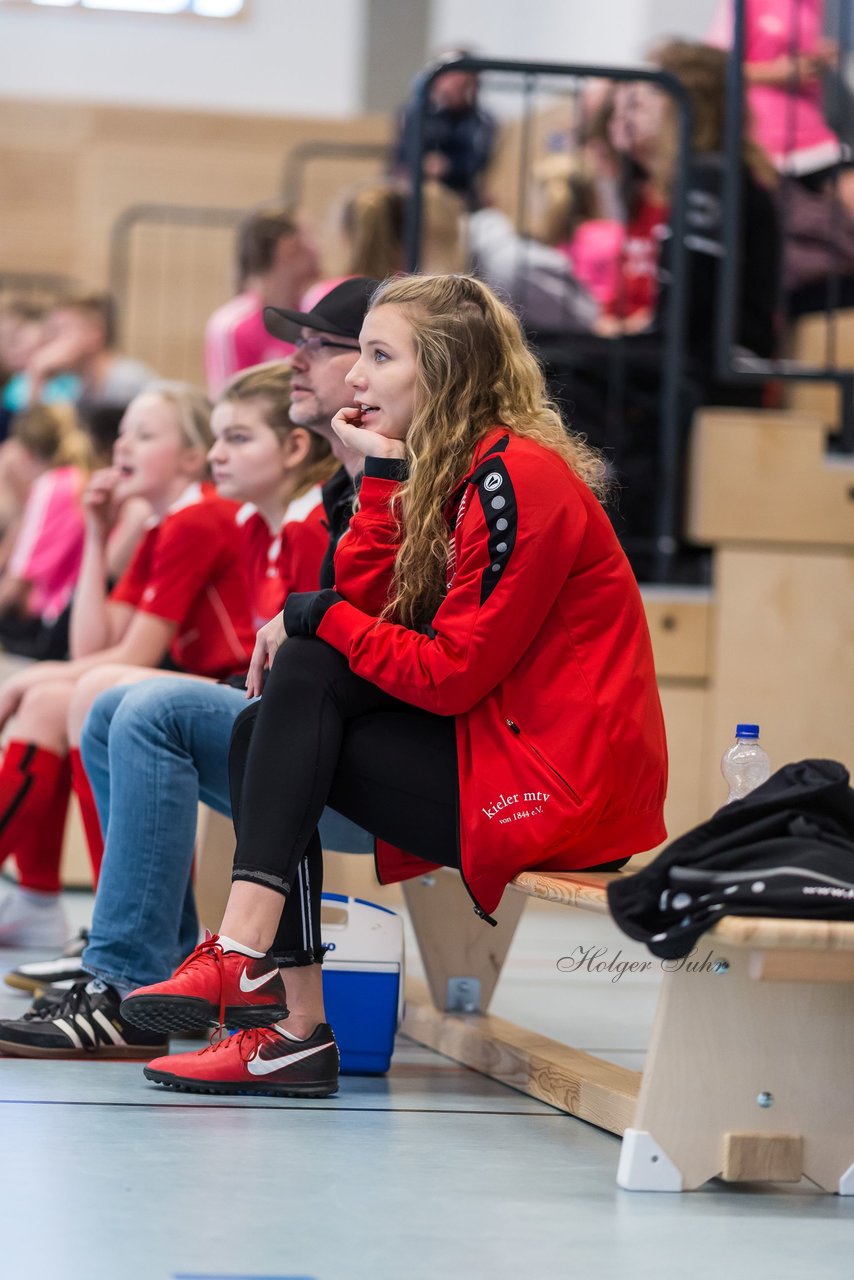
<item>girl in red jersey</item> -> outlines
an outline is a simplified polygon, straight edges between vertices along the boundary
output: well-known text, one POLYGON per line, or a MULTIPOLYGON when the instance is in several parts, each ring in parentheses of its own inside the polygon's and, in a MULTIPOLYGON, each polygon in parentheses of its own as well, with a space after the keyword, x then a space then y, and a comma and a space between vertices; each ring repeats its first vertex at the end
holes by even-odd
POLYGON ((336 552, 336 589, 290 596, 283 614, 259 633, 247 693, 258 693, 265 660, 276 656, 262 699, 238 719, 230 752, 237 840, 232 890, 218 937, 200 946, 169 981, 130 993, 121 1012, 142 1026, 172 1029, 217 1017, 244 1032, 200 1053, 159 1058, 146 1068, 148 1079, 189 1089, 327 1095, 338 1087, 334 1034, 324 1020, 320 966, 309 957, 287 968, 287 996, 269 951, 302 858, 321 855, 316 824, 326 802, 376 835, 381 880, 408 878, 441 864, 458 868, 479 915, 489 920, 507 882, 523 869, 613 866, 662 840, 667 751, 648 632, 637 584, 600 502, 604 472, 598 456, 563 427, 514 315, 474 278, 447 276, 389 280, 377 291, 361 331, 361 356, 348 376, 357 408, 341 410, 332 424, 345 445, 366 457, 359 509, 336 552))
POLYGON ((218 494, 244 503, 237 515, 237 523, 242 532, 243 556, 252 600, 256 631, 280 611, 289 593, 317 588, 322 560, 328 545, 328 533, 324 523, 320 488, 338 467, 327 442, 320 436, 291 422, 289 415, 292 376, 288 363, 272 362, 242 372, 227 385, 214 408, 211 421, 215 442, 208 457, 218 494))
MULTIPOLYGON (((88 496, 90 527, 88 576, 81 576, 75 605, 79 651, 97 642, 96 623, 107 622, 117 603, 137 609, 153 621, 152 647, 140 653, 153 658, 154 640, 161 634, 161 656, 176 674, 221 679, 247 667, 247 636, 282 607, 288 591, 315 588, 327 543, 318 488, 336 466, 326 441, 289 423, 290 368, 279 362, 242 373, 227 387, 208 424, 208 406, 197 393, 155 392, 159 400, 172 403, 195 472, 213 433, 209 454, 219 497, 196 483, 186 485, 163 519, 150 528, 132 563, 108 601, 102 565, 94 563, 101 540, 119 505, 133 493, 148 496, 157 511, 178 487, 160 484, 170 473, 167 418, 143 396, 126 418, 114 468, 100 473, 88 496), (175 632, 167 655, 168 631, 175 632)), ((15 848, 22 882, 0 910, 0 944, 6 931, 18 944, 33 922, 46 922, 52 904, 57 935, 65 929, 58 900, 58 859, 69 786, 57 784, 55 828, 41 823, 37 845, 31 820, 42 781, 69 742, 74 779, 96 875, 102 847, 100 827, 76 747, 92 698, 109 685, 130 683, 151 676, 151 665, 124 664, 141 651, 133 635, 128 643, 97 652, 97 663, 56 664, 42 681, 45 665, 28 673, 17 722, 26 729, 30 689, 44 689, 42 720, 30 733, 52 733, 47 743, 35 737, 12 744, 10 762, 28 760, 11 779, 12 803, 19 802, 0 835, 0 853, 15 848)))
MULTIPOLYGON (((74 598, 70 632, 71 661, 40 663, 7 680, 0 691, 0 726, 16 717, 0 770, 0 858, 15 852, 22 884, 0 904, 0 943, 20 942, 21 915, 29 918, 25 939, 32 945, 53 945, 65 927, 58 901, 58 868, 73 767, 86 794, 85 775, 68 753, 67 718, 76 681, 90 669, 111 662, 152 669, 164 661, 204 674, 227 675, 243 666, 253 626, 241 563, 234 539, 234 507, 201 483, 211 442, 209 403, 195 388, 162 382, 135 398, 124 415, 112 467, 94 473, 85 494, 86 532, 83 562, 74 598), (121 503, 133 497, 146 498, 155 515, 112 595, 107 594, 106 543, 121 503)), ((95 812, 84 803, 84 817, 95 812)))

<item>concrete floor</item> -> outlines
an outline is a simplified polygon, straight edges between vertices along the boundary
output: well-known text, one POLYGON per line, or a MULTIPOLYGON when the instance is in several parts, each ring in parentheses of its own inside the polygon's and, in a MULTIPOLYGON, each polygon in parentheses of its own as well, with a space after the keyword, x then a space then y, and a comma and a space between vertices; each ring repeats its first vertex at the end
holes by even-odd
MULTIPOLYGON (((511 1280, 595 1276, 597 1280, 651 1278, 821 1280, 852 1275, 854 1202, 819 1194, 808 1184, 776 1189, 734 1189, 717 1182, 685 1196, 629 1193, 615 1187, 619 1140, 399 1038, 391 1072, 384 1078, 344 1078, 337 1098, 317 1101, 215 1098, 176 1094, 145 1083, 139 1064, 0 1060, 0 1278, 10 1280, 174 1280, 178 1277, 259 1278, 266 1280, 511 1280)), ((621 947, 626 959, 640 953, 605 920, 528 905, 492 1006, 494 1012, 632 1067, 642 1066, 659 977, 631 974, 614 984, 606 975, 560 973, 556 961, 578 944, 621 947), (583 934, 566 938, 569 919, 583 934)), ((25 1010, 26 998, 0 987, 0 1017, 25 1010)), ((77 924, 88 919, 90 899, 69 894, 69 911, 77 924)), ((0 963, 7 969, 26 957, 4 951, 0 963)), ((409 968, 420 969, 411 946, 409 968)))

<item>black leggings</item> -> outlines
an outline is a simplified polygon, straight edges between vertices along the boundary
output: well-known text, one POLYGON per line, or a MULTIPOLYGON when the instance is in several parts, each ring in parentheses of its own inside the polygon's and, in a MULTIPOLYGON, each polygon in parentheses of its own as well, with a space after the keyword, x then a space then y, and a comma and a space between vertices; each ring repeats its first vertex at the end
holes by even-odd
POLYGON ((232 879, 255 882, 284 894, 286 901, 272 951, 278 964, 288 967, 321 963, 320 912, 323 870, 317 823, 326 804, 380 838, 428 862, 458 868, 458 784, 454 718, 426 713, 394 698, 351 672, 344 657, 324 642, 313 638, 290 637, 277 654, 261 700, 240 713, 233 731, 229 759, 230 784, 237 842, 232 879))

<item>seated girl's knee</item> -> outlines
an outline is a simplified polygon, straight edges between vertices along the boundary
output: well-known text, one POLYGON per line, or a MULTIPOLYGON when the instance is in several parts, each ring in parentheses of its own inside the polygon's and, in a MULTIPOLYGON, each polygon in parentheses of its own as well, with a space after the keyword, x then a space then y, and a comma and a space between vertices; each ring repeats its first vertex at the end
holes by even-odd
POLYGON ((270 676, 271 685, 278 687, 285 683, 299 685, 305 683, 313 686, 349 670, 348 663, 341 653, 325 642, 314 637, 298 637, 288 639, 276 654, 270 676))
POLYGON ((96 694, 86 712, 81 733, 81 752, 85 755, 86 739, 106 740, 111 723, 124 698, 130 690, 130 686, 114 686, 96 694))
POLYGON ((51 680, 34 684, 24 693, 17 714, 28 713, 36 713, 42 715, 49 715, 54 711, 65 713, 73 688, 71 681, 51 680))

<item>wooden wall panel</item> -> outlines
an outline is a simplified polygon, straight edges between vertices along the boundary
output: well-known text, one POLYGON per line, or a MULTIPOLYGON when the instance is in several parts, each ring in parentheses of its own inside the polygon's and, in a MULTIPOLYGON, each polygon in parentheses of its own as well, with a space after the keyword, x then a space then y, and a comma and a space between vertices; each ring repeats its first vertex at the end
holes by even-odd
POLYGON ((806 413, 727 408, 700 409, 692 426, 689 462, 687 530, 689 537, 700 543, 722 544, 756 542, 796 545, 818 545, 854 548, 854 463, 850 456, 828 456, 825 451, 826 430, 821 419, 806 413))
MULTIPOLYGON (((386 143, 390 125, 383 116, 341 121, 263 117, 0 100, 0 227, 0 271, 60 273, 88 288, 103 288, 108 284, 110 237, 117 218, 129 207, 145 202, 244 209, 280 198, 285 160, 292 148, 303 142, 325 140, 386 143)), ((133 298, 126 326, 126 349, 170 376, 200 376, 202 327, 207 314, 232 292, 232 235, 207 232, 202 240, 176 229, 168 234, 146 232, 134 247, 133 298)), ((319 239, 329 275, 340 271, 341 255, 329 208, 342 187, 378 174, 381 162, 365 160, 316 161, 306 171, 304 217, 319 239)))
MULTIPOLYGON (((854 768, 854 554, 819 549, 798 551, 777 547, 744 546, 719 548, 716 553, 715 676, 708 721, 708 755, 711 760, 732 742, 737 721, 760 722, 763 743, 775 769, 791 761, 809 757, 829 757, 854 768)), ((714 766, 706 772, 706 805, 709 812, 721 796, 714 766)))

